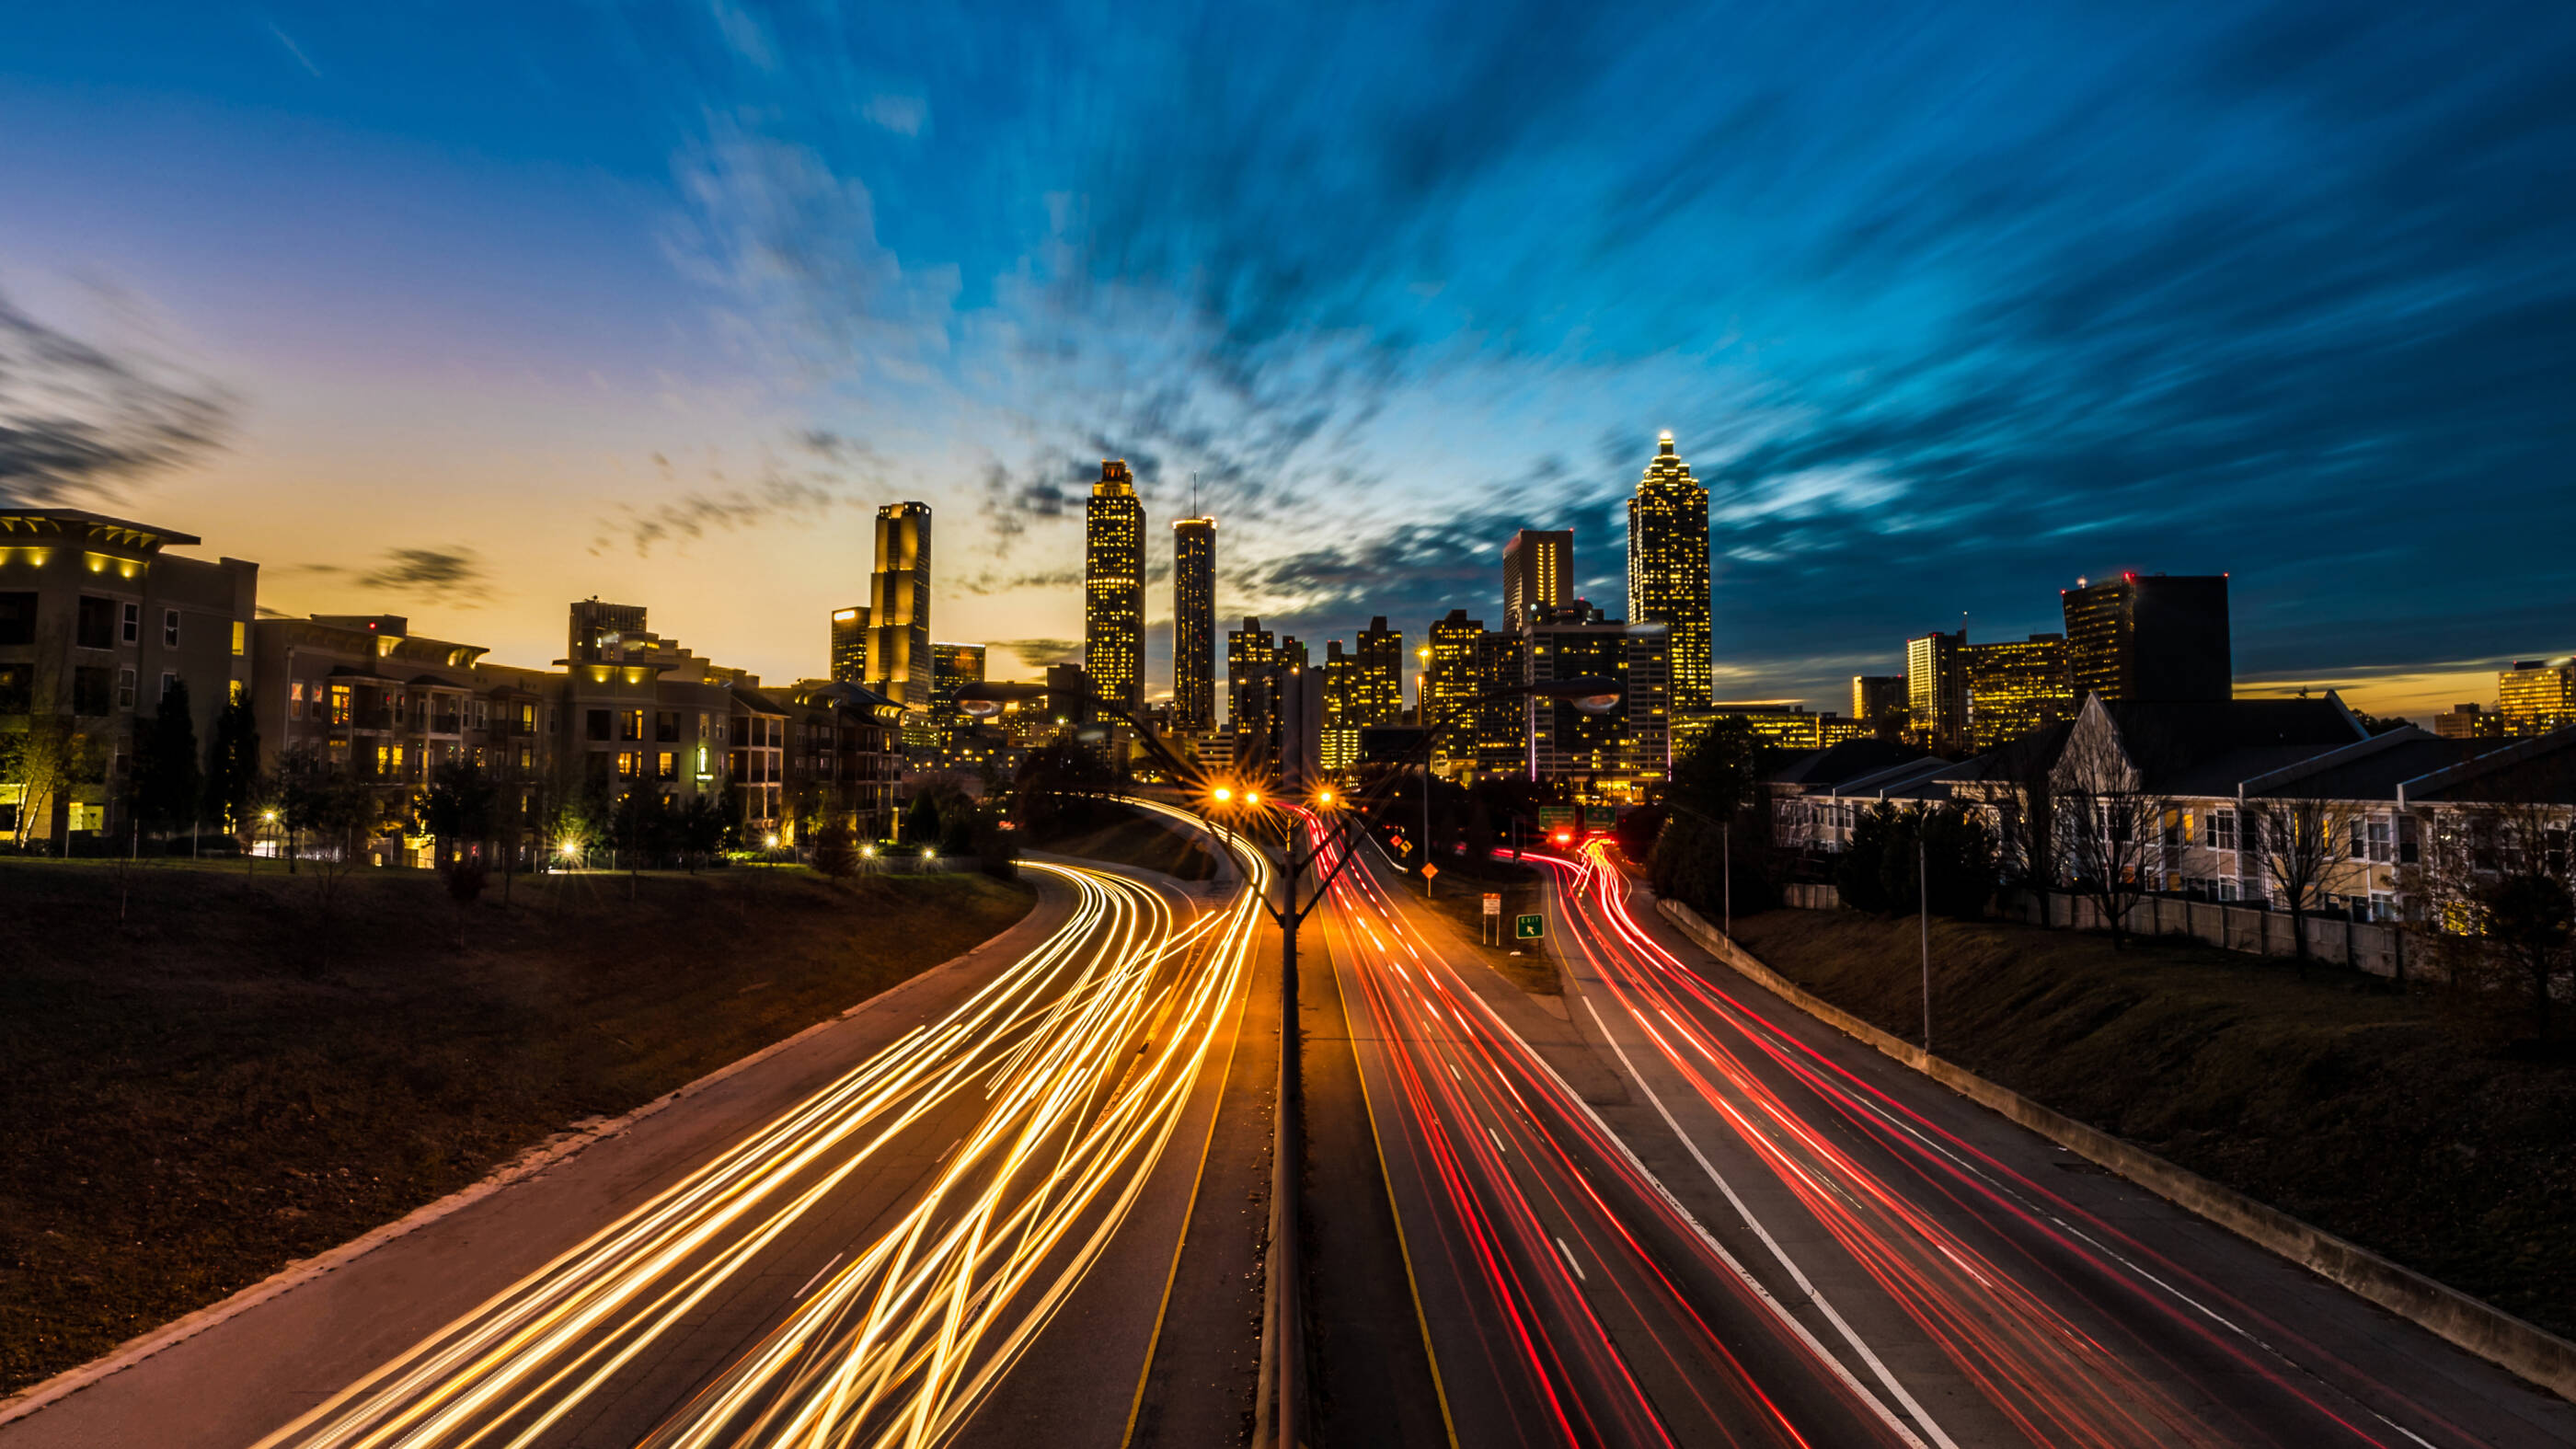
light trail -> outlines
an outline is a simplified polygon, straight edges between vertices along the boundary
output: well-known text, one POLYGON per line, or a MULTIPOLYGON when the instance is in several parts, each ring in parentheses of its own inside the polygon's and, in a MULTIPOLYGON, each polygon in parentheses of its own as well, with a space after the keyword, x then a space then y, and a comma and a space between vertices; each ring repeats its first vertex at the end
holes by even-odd
POLYGON ((1224 905, 1182 922, 1161 893, 1109 873, 1028 862, 1074 889, 1072 918, 938 1021, 915 1029, 717 1157, 263 1441, 257 1449, 528 1446, 569 1435, 589 1406, 636 1376, 716 1294, 739 1292, 782 1238, 840 1193, 881 1173, 919 1172, 922 1185, 865 1242, 851 1244, 780 1308, 777 1324, 642 1441, 649 1445, 932 1445, 953 1435, 1097 1264, 1153 1176, 1242 994, 1267 866, 1256 851, 1233 844, 1242 884, 1224 905), (973 1127, 925 1168, 916 1127, 972 1112, 973 1127))
MULTIPOLYGON (((1569 938, 1634 1029, 1921 1332, 2032 1443, 2052 1445, 2427 1443, 2422 1437, 2291 1361, 2275 1343, 2349 1371, 2297 1334, 1908 1108, 1685 967, 1639 926, 1628 910, 1626 883, 1597 840, 1580 860, 1525 852, 1554 871, 1569 938), (1817 1128, 1834 1119, 1895 1160, 1893 1176, 1817 1128), (2199 1381, 2209 1401, 2187 1410, 2167 1385, 2199 1381), (1983 1247, 1944 1219, 1977 1222, 1983 1247), (2245 1383, 2261 1385, 2260 1403, 2245 1410, 2245 1383), (1774 1080, 1815 1099, 1793 1101, 1774 1080), (2081 1325, 2061 1303, 2097 1322, 2081 1325)), ((1772 1239, 1668 1112, 1665 1119, 1758 1235, 1772 1239)), ((2429 1426, 2475 1440, 2410 1404, 2429 1426)))
POLYGON ((1464 983, 1363 869, 1337 880, 1333 899, 1337 949, 1367 1020, 1352 1027, 1384 1060, 1371 1089, 1392 1104, 1389 1165, 1432 1209, 1410 1250, 1418 1264, 1447 1266, 1436 1292, 1455 1293, 1455 1311, 1432 1313, 1434 1338, 1467 1443, 1505 1434, 1521 1443, 1794 1445, 1922 1442, 1832 1358, 1672 1199, 1557 1074, 1464 983))

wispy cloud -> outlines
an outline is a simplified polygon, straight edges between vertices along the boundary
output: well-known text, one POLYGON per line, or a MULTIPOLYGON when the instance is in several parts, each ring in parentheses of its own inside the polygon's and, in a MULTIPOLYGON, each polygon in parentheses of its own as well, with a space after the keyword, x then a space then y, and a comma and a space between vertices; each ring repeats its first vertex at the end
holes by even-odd
POLYGON ((196 462, 223 444, 232 427, 236 401, 226 388, 188 373, 139 348, 95 345, 44 325, 0 297, 0 502, 40 505, 109 498, 126 486, 196 462))

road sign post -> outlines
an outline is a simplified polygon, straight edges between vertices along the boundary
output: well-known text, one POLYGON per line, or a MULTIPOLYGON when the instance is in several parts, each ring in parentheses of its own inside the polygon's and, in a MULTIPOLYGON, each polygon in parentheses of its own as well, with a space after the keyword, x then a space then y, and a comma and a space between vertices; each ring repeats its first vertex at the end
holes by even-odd
POLYGON ((1501 897, 1499 893, 1487 892, 1481 896, 1482 914, 1480 940, 1492 944, 1498 944, 1501 909, 1501 897))
POLYGON ((1521 940, 1533 940, 1542 939, 1544 932, 1544 923, 1543 916, 1538 914, 1526 914, 1515 917, 1514 938, 1521 940))

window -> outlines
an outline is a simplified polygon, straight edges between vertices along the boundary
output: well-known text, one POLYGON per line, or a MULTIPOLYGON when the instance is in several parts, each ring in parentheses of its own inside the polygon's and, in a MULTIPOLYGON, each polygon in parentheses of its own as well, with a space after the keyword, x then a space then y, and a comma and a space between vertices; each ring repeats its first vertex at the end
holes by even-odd
POLYGON ((289 719, 301 719, 305 716, 306 685, 302 680, 290 682, 289 719))
POLYGON ((523 772, 531 770, 533 766, 533 751, 532 746, 524 743, 518 746, 517 755, 517 766, 523 772))
POLYGON ((644 713, 641 709, 623 711, 621 739, 628 741, 641 741, 644 737, 644 713))
POLYGON ((611 738, 611 711, 604 709, 591 709, 587 711, 586 729, 587 737, 595 741, 605 741, 611 738))
POLYGON ((159 689, 156 698, 156 706, 160 703, 166 702, 178 679, 174 671, 166 671, 161 672, 159 689))
POLYGON ((656 778, 662 780, 674 780, 678 777, 677 764, 677 755, 671 751, 659 751, 657 757, 656 778))
POLYGON ((32 665, 0 663, 0 714, 18 714, 28 712, 32 706, 32 665))
POLYGON ((0 646, 30 644, 34 643, 37 600, 38 596, 32 592, 0 592, 0 646))
POLYGON ((2217 891, 2218 899, 2223 902, 2233 902, 2239 899, 2239 883, 2234 877, 2221 877, 2217 883, 2217 891))
POLYGON ((248 696, 248 682, 240 679, 228 680, 227 704, 240 705, 248 696))
POLYGON ((120 638, 122 643, 129 645, 139 643, 141 623, 141 607, 139 603, 127 602, 121 606, 120 638))
POLYGON ((2232 850, 2236 849, 2237 819, 2234 810, 2221 809, 2208 812, 2205 823, 2204 844, 2213 849, 2232 850))
POLYGON ((163 633, 164 647, 176 648, 180 642, 180 612, 176 609, 165 609, 164 614, 163 633))
POLYGON ((246 638, 247 626, 245 622, 237 620, 232 622, 230 649, 234 657, 246 654, 246 638))
POLYGON ((2400 816, 2397 821, 2398 862, 2402 864, 2413 864, 2419 862, 2419 823, 2413 815, 2400 816))
POLYGON ((117 682, 117 706, 122 709, 133 709, 136 703, 137 677, 136 669, 129 667, 119 667, 117 682))
POLYGON ((656 712, 655 723, 655 741, 664 743, 675 742, 679 739, 679 727, 677 713, 669 711, 656 712))
POLYGON ((330 723, 335 726, 349 726, 352 721, 352 696, 350 687, 346 685, 333 685, 330 689, 329 701, 330 711, 330 723))
POLYGON ((105 649, 113 647, 115 626, 115 606, 112 600, 84 595, 78 598, 75 637, 75 644, 80 648, 105 649))
POLYGON ((634 751, 623 751, 616 754, 617 772, 621 777, 634 778, 640 774, 642 763, 642 753, 634 751))
POLYGON ((2367 857, 2370 861, 2384 863, 2392 859, 2392 823, 2384 818, 2374 818, 2368 822, 2367 837, 2367 857))

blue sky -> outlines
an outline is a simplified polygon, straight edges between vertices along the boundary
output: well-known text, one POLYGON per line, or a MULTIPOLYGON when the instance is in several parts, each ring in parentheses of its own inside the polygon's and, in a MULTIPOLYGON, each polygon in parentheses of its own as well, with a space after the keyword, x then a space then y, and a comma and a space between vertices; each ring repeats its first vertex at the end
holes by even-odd
POLYGON ((279 608, 408 610, 417 628, 550 658, 564 599, 596 593, 651 603, 665 632, 774 676, 820 671, 823 611, 863 595, 873 505, 918 496, 938 508, 936 632, 1052 650, 1079 635, 1079 485, 1105 454, 1135 462, 1158 523, 1183 511, 1192 472, 1224 526, 1220 608, 1329 638, 1384 612, 1410 632, 1456 603, 1493 614, 1499 541, 1514 526, 1573 526, 1591 594, 1618 598, 1622 499, 1666 426, 1712 490, 1720 695, 1840 701, 1848 674, 1895 670, 1902 637, 1969 618, 1973 638, 2055 627, 2057 589, 2121 568, 2232 574, 2238 671, 2248 688, 2337 683, 2389 711, 2491 696, 2495 662, 2576 649, 2576 12, 2561 6, 1989 6, 1003 6, 27 7, 0 69, 0 489, 151 516, 267 566, 264 593, 279 608))

